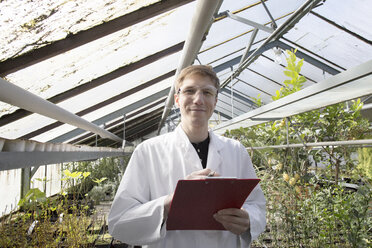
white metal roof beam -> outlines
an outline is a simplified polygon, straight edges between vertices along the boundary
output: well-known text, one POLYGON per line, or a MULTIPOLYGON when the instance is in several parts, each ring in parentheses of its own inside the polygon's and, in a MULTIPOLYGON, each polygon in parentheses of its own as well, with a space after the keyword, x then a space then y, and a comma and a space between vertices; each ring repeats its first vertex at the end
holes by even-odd
POLYGON ((22 168, 26 168, 34 166, 45 165, 67 162, 80 161, 89 160, 93 160, 105 157, 114 157, 123 156, 131 153, 117 152, 101 152, 97 151, 93 152, 83 152, 80 151, 76 152, 0 152, 0 171, 4 170, 8 170, 22 168))
POLYGON ((287 148, 293 148, 310 147, 314 148, 318 147, 329 146, 353 146, 370 147, 372 144, 372 139, 366 139, 364 140, 356 140, 336 141, 319 142, 307 143, 292 144, 276 145, 269 146, 255 147, 249 147, 246 149, 251 150, 258 150, 270 148, 276 149, 287 148))
POLYGON ((271 13, 267 7, 264 0, 261 0, 261 2, 270 19, 271 19, 272 24, 271 24, 274 30, 275 29, 277 28, 277 26, 276 22, 271 13))
POLYGON ((125 149, 117 149, 105 147, 92 147, 84 145, 74 146, 76 145, 57 143, 43 143, 34 141, 17 139, 16 140, 12 140, 0 138, 0 171, 13 169, 24 168, 35 166, 75 161, 90 160, 105 157, 112 157, 123 156, 131 153, 133 148, 129 147, 125 149))
POLYGON ((259 29, 269 33, 273 33, 274 31, 274 29, 253 21, 247 19, 242 17, 240 17, 234 14, 230 13, 230 11, 226 11, 226 15, 230 18, 234 20, 238 21, 251 26, 255 28, 255 29, 259 29))
POLYGON ((124 141, 117 136, 78 116, 48 101, 25 90, 19 87, 0 78, 0 100, 10 104, 27 110, 36 113, 43 115, 61 122, 66 123, 97 134, 104 138, 111 139, 120 142, 124 141))
POLYGON ((244 52, 241 58, 239 65, 240 66, 248 56, 249 53, 252 45, 255 39, 258 32, 258 30, 259 29, 255 28, 252 33, 250 39, 250 40, 247 46, 246 47, 244 52))

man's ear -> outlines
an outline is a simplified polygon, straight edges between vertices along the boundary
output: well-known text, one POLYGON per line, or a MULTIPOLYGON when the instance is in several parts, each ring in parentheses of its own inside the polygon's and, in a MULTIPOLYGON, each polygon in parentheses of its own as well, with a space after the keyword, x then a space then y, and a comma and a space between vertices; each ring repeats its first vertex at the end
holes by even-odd
POLYGON ((179 109, 179 95, 178 94, 174 94, 174 102, 177 108, 178 107, 179 109))

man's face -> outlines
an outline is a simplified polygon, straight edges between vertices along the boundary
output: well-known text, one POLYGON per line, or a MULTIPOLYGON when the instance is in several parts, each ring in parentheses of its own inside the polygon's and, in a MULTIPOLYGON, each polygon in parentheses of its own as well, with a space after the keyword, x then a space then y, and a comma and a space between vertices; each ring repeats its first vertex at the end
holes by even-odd
POLYGON ((180 87, 179 91, 175 95, 175 101, 177 105, 180 109, 181 115, 181 120, 182 124, 187 126, 188 130, 195 127, 207 127, 209 118, 210 118, 213 112, 217 102, 217 90, 210 78, 196 74, 186 77, 180 87))

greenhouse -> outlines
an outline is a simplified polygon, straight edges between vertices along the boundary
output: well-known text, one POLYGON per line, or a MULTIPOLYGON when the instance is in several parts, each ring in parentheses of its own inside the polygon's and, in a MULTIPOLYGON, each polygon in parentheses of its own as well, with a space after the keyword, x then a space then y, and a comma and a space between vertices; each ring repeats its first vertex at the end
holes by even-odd
MULTIPOLYGON (((232 239, 241 247, 372 247, 372 2, 367 0, 135 0, 90 1, 86 0, 28 1, 1 0, 0 8, 0 247, 224 247, 232 239), (177 157, 184 158, 182 165, 187 171, 199 168, 210 183, 253 178, 233 173, 235 164, 242 163, 241 171, 252 171, 261 180, 238 207, 231 207, 247 214, 248 223, 244 231, 236 233, 216 217, 217 229, 198 228, 196 223, 185 229, 169 229, 167 197, 173 194, 178 181, 193 181, 189 173, 177 171, 179 163, 162 172, 164 165, 176 161, 177 157), (194 141, 185 128, 188 107, 182 106, 191 94, 193 99, 213 97, 214 104, 206 122, 207 156, 202 159, 198 146, 205 140, 194 141), (190 65, 212 69, 219 81, 218 91, 212 93, 203 88, 181 88, 191 76, 180 77, 190 65), (146 230, 117 212, 113 206, 114 198, 116 206, 130 206, 134 216, 127 217, 142 219, 133 208, 150 206, 161 220, 150 234, 151 221, 145 222, 146 230), (149 145, 166 142, 181 129, 194 153, 179 153, 183 144, 177 138, 167 152, 149 145), (262 230, 256 232, 256 218, 260 213, 244 209, 245 204, 261 205, 253 199, 259 189, 265 199, 262 230), (237 147, 227 153, 217 153, 212 146, 217 139, 240 147, 248 159, 243 162, 237 158, 237 147), (130 203, 124 196, 129 188, 149 196, 147 200, 134 194, 130 203), (120 219, 121 231, 128 239, 120 238, 113 223, 116 217, 120 219), (150 181, 155 185, 172 184, 171 191, 153 187, 150 181), (148 156, 143 152, 152 149, 158 154, 148 156), (216 170, 219 161, 226 167, 216 170), (181 245, 178 235, 185 238, 181 245), (156 206, 161 199, 164 205, 156 206)), ((220 198, 228 188, 221 188, 216 197, 220 198)), ((175 211, 176 199, 169 211, 175 211)))

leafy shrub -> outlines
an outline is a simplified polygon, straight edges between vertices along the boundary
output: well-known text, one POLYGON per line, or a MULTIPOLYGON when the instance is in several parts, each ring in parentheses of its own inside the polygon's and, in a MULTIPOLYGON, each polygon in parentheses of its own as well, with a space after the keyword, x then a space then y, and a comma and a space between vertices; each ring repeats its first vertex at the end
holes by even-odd
MULTIPOLYGON (((332 146, 326 146, 291 148, 287 147, 275 149, 267 147, 278 145, 313 143, 328 141, 340 141, 362 139, 370 135, 369 122, 361 116, 360 111, 363 105, 359 99, 351 101, 337 104, 280 120, 264 123, 256 126, 228 131, 224 135, 240 140, 247 148, 258 147, 263 148, 251 150, 252 161, 258 169, 258 175, 261 179, 261 185, 267 200, 267 232, 261 235, 256 245, 268 247, 365 247, 370 246, 371 228, 371 214, 368 210, 371 201, 371 148, 359 148, 359 159, 354 159, 358 151, 357 147, 336 145, 332 146), (346 181, 353 184, 353 189, 348 189, 345 185, 346 181)), ((285 74, 291 78, 284 82, 285 86, 276 92, 273 101, 300 90, 306 79, 300 75, 302 60, 298 62, 294 53, 287 50, 288 56, 285 74)), ((261 102, 257 97, 256 102, 261 102)))

